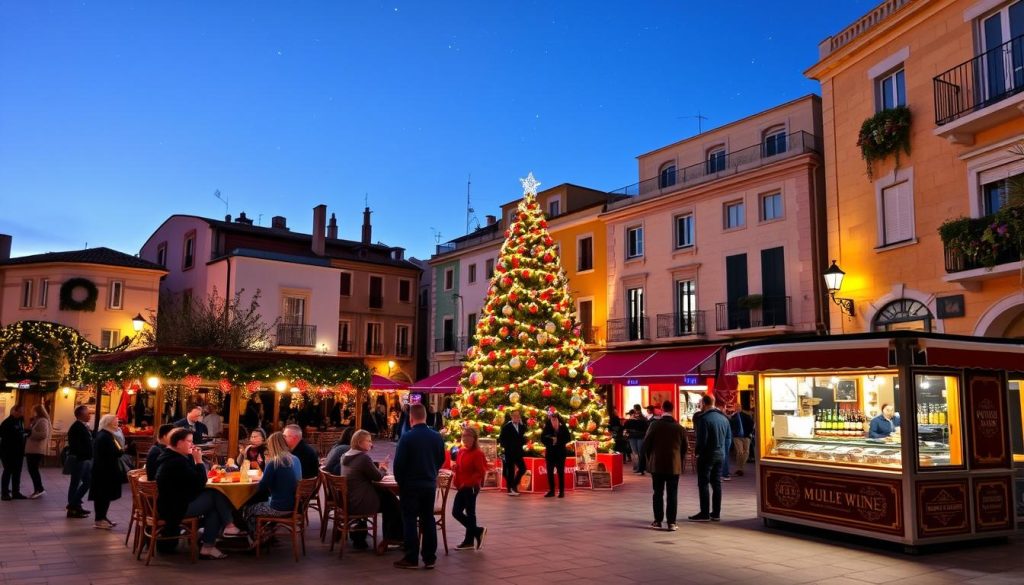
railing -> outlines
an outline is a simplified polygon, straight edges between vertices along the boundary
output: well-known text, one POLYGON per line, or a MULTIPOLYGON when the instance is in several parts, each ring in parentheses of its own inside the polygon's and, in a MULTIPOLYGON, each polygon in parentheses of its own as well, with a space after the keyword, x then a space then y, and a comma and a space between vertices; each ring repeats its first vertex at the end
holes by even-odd
POLYGON ((474 246, 482 243, 504 238, 504 230, 493 228, 485 234, 481 234, 477 236, 468 237, 457 242, 448 242, 436 245, 435 255, 441 255, 474 246))
POLYGON ((464 337, 445 336, 445 337, 434 339, 434 349, 435 353, 444 352, 460 352, 466 350, 466 338, 464 337))
MULTIPOLYGON (((771 148, 764 142, 735 151, 726 153, 723 158, 708 159, 676 170, 671 182, 666 180, 660 175, 611 192, 615 194, 640 197, 673 192, 688 186, 754 169, 787 158, 807 153, 821 153, 819 138, 803 130, 787 135, 784 142, 776 142, 771 148)), ((628 200, 615 204, 609 204, 609 208, 630 204, 628 200)))
POLYGON ((646 315, 638 319, 613 319, 607 321, 607 341, 611 343, 633 341, 650 339, 648 323, 649 319, 646 315))
POLYGON ((383 355, 383 344, 366 343, 366 355, 383 355))
POLYGON ((999 46, 987 51, 933 78, 936 124, 943 125, 953 121, 964 115, 981 109, 1008 98, 1024 90, 1024 36, 1019 36, 999 46))
POLYGON ((395 349, 395 356, 407 356, 411 355, 411 347, 407 344, 397 343, 395 349))
POLYGON ((596 344, 597 342, 600 327, 596 326, 580 326, 580 334, 586 344, 596 344))
POLYGON ((351 340, 339 340, 338 345, 338 352, 347 353, 351 353, 353 350, 353 345, 351 340))
POLYGON ((657 338, 663 338, 705 334, 705 311, 701 310, 687 312, 657 315, 657 338))
POLYGON ((976 257, 971 257, 964 254, 958 249, 951 248, 944 242, 944 258, 945 270, 948 274, 981 268, 990 268, 996 265, 1016 262, 1022 260, 1022 251, 1011 243, 1006 247, 1000 249, 993 259, 989 255, 988 262, 976 257))
POLYGON ((277 346, 284 346, 314 347, 316 339, 316 325, 286 324, 277 324, 277 346))
POLYGON ((369 298, 369 308, 383 308, 383 295, 371 295, 369 298))
POLYGON ((738 300, 716 304, 716 331, 723 331, 764 327, 790 325, 790 297, 767 297, 762 297, 760 306, 746 307, 741 307, 738 300))
POLYGON ((832 53, 879 24, 895 12, 914 0, 886 0, 856 21, 838 33, 826 39, 819 44, 819 58, 823 59, 832 53))

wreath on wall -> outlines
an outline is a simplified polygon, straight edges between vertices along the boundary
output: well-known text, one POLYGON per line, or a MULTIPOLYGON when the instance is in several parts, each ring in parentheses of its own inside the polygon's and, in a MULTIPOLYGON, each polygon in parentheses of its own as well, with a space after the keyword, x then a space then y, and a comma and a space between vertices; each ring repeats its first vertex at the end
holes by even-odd
POLYGON ((59 309, 67 311, 95 311, 98 294, 98 290, 95 284, 88 279, 79 277, 70 279, 64 282, 60 289, 60 294, 59 298, 60 302, 59 309), (85 290, 85 297, 81 300, 76 300, 74 292, 79 289, 85 290))

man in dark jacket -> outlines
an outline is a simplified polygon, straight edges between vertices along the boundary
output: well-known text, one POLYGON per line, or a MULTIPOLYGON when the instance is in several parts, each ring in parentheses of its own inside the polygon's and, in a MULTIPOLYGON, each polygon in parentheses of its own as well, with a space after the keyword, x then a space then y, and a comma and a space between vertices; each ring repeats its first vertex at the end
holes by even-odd
POLYGON ((519 496, 519 484, 526 472, 526 467, 524 459, 524 446, 526 442, 526 428, 522 421, 520 410, 513 410, 510 414, 510 420, 503 425, 498 440, 503 450, 504 458, 503 472, 506 480, 508 495, 513 496, 519 496))
POLYGON ((86 423, 90 417, 87 406, 83 404, 74 409, 75 422, 69 427, 67 435, 68 457, 65 468, 70 471, 70 479, 67 498, 67 518, 86 518, 90 512, 82 508, 82 502, 88 491, 90 482, 93 436, 86 423))
POLYGON ((145 465, 146 475, 148 481, 155 481, 157 476, 160 463, 160 458, 166 449, 168 442, 170 433, 179 427, 169 424, 159 426, 157 440, 151 447, 146 456, 145 465))
POLYGON ((5 501, 9 501, 13 499, 27 499, 20 491, 20 480, 23 461, 25 454, 26 436, 23 419, 23 407, 15 404, 11 409, 9 416, 0 425, 0 462, 4 466, 0 480, 2 487, 0 498, 5 501))
POLYGON ((299 459, 301 466, 301 478, 306 479, 316 477, 319 473, 319 457, 315 448, 303 440, 302 430, 298 425, 292 424, 285 427, 283 431, 283 435, 286 443, 293 454, 299 459))
POLYGON ((222 530, 226 536, 235 536, 240 533, 232 524, 230 503, 221 493, 206 488, 207 472, 202 462, 201 450, 194 446, 192 430, 177 429, 170 434, 167 447, 159 459, 157 476, 158 494, 157 508, 161 518, 166 522, 164 535, 177 535, 182 520, 186 517, 201 517, 204 529, 200 554, 203 558, 220 559, 227 557, 214 545, 222 530))
POLYGON ((203 414, 202 406, 193 406, 188 412, 185 417, 173 423, 175 427, 186 428, 193 432, 193 440, 195 444, 201 444, 205 442, 209 434, 208 427, 201 421, 203 414))
POLYGON ((645 471, 646 463, 642 454, 642 445, 647 429, 648 424, 642 413, 642 409, 637 405, 630 412, 629 416, 624 424, 624 433, 632 452, 637 455, 633 467, 633 472, 638 474, 643 475, 645 471))
POLYGON ((722 494, 721 489, 721 473, 723 457, 728 439, 731 433, 729 421, 725 414, 715 408, 715 397, 705 394, 702 398, 700 416, 695 418, 695 426, 696 444, 695 451, 697 466, 700 512, 687 518, 691 521, 697 522, 718 521, 720 518, 722 494), (709 501, 708 488, 710 484, 712 494, 709 501))
POLYGON ((740 409, 730 417, 731 430, 733 446, 736 455, 736 467, 735 474, 743 477, 745 465, 749 456, 750 445, 754 430, 754 420, 748 409, 740 409))
POLYGON ((678 483, 688 446, 685 430, 671 415, 673 405, 669 400, 663 404, 663 415, 652 423, 646 435, 642 449, 642 456, 647 458, 647 468, 651 474, 653 485, 653 504, 654 520, 651 524, 651 529, 661 529, 663 517, 667 522, 667 530, 676 531, 678 483))
POLYGON ((436 561, 437 537, 433 528, 424 529, 421 544, 417 524, 432 528, 434 521, 433 513, 438 471, 444 462, 444 443, 439 433, 426 425, 426 408, 421 404, 414 404, 409 407, 410 430, 401 435, 396 449, 393 468, 394 475, 399 488, 399 497, 402 513, 404 540, 404 558, 394 563, 397 568, 418 569, 418 558, 422 556, 425 568, 432 569, 436 561))

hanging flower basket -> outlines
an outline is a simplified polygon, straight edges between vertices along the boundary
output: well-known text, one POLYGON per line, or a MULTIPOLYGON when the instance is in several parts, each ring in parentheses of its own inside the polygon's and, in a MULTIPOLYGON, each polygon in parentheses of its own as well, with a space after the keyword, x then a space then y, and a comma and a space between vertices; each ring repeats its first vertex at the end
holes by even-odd
POLYGON ((909 108, 905 106, 882 110, 863 122, 858 137, 857 145, 861 151, 862 157, 866 162, 868 179, 873 178, 873 165, 875 161, 882 160, 891 155, 895 156, 897 167, 899 163, 899 151, 903 150, 906 154, 910 155, 910 132, 911 116, 909 108))

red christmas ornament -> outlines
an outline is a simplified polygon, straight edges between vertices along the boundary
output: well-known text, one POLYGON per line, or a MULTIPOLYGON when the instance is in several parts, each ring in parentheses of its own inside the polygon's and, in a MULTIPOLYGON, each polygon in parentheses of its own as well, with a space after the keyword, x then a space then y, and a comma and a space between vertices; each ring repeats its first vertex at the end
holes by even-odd
POLYGON ((571 328, 571 321, 567 319, 563 321, 563 327, 568 330, 569 329, 571 328))
MULTIPOLYGON (((536 419, 531 417, 527 420, 528 426, 533 427, 537 426, 537 422, 536 419)), ((532 444, 532 441, 529 441, 528 444, 532 444)))
POLYGON ((219 382, 219 388, 222 393, 230 393, 232 388, 232 384, 228 379, 222 378, 219 382))
POLYGON ((586 441, 589 440, 590 440, 590 433, 586 432, 583 432, 581 438, 586 441))
POLYGON ((528 331, 531 333, 533 333, 536 331, 536 327, 533 325, 529 325, 528 331))
POLYGON ((535 368, 537 363, 535 358, 531 357, 526 362, 526 366, 531 369, 535 368))
POLYGON ((502 282, 503 286, 507 288, 511 286, 513 282, 512 278, 505 276, 507 277, 503 277, 502 282))
POLYGON ((452 418, 458 418, 460 413, 459 412, 458 408, 452 407, 449 412, 449 417, 452 418))
POLYGON ((531 275, 531 271, 527 268, 528 269, 523 269, 520 274, 521 274, 522 278, 527 279, 529 279, 531 275))
POLYGON ((553 282, 555 278, 554 275, 549 273, 545 277, 546 282, 551 283, 553 282))
POLYGON ((548 263, 552 262, 554 258, 553 257, 550 253, 546 253, 543 258, 544 261, 548 263))
POLYGON ((558 369, 558 372, 560 376, 565 377, 568 375, 568 368, 567 368, 563 366, 558 369))
POLYGON ((503 326, 499 329, 499 333, 501 337, 506 337, 508 336, 510 332, 508 327, 503 326))
POLYGON ((574 416, 573 416, 569 418, 568 422, 570 426, 574 428, 578 426, 578 419, 574 416))
POLYGON ((497 358, 496 352, 492 350, 492 351, 489 352, 487 356, 489 361, 495 361, 497 358))
POLYGON ((552 391, 549 387, 545 387, 542 391, 542 396, 546 397, 550 397, 552 395, 552 391))
POLYGON ((539 226, 543 228, 547 228, 548 226, 547 221, 542 219, 539 223, 539 226))
POLYGON ((535 304, 531 304, 529 308, 530 313, 536 314, 537 313, 539 309, 537 305, 535 304))
POLYGON ((511 260, 512 266, 518 268, 520 263, 518 257, 513 257, 511 260))
POLYGON ((471 394, 466 396, 465 403, 468 405, 472 405, 473 403, 473 395, 471 394))
POLYGON ((511 292, 508 297, 510 302, 516 302, 518 298, 518 296, 515 292, 511 292))
POLYGON ((504 264, 499 264, 496 269, 498 272, 502 273, 506 272, 506 266, 505 268, 504 264))
POLYGON ((549 246, 553 244, 554 240, 549 236, 547 236, 544 241, 545 241, 545 244, 549 246))

